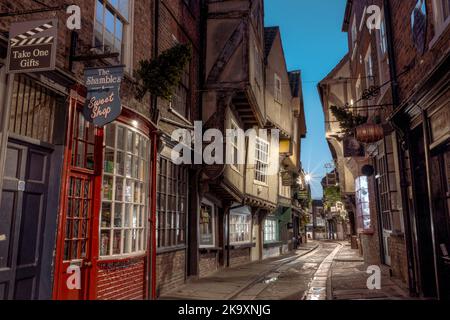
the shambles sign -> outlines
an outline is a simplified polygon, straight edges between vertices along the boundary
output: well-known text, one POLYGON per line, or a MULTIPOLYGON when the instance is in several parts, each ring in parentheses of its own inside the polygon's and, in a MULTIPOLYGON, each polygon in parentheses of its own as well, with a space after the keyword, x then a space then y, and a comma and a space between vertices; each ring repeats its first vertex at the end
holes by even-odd
POLYGON ((95 125, 101 127, 112 122, 121 115, 120 88, 124 71, 124 66, 113 66, 115 67, 93 68, 85 69, 85 85, 87 89, 87 96, 84 108, 84 116, 87 121, 91 122, 95 125))
POLYGON ((11 24, 9 35, 8 56, 7 71, 10 73, 23 73, 49 71, 55 69, 57 45, 57 19, 51 19, 47 20, 31 21, 11 24))

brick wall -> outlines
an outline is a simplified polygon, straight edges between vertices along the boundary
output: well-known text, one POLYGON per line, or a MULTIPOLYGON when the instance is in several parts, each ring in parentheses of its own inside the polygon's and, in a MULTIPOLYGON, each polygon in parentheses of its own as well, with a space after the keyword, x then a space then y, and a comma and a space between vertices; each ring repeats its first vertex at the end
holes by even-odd
POLYGON ((158 297, 166 292, 171 291, 184 284, 186 279, 186 252, 183 250, 166 253, 162 253, 157 255, 156 267, 157 279, 157 287, 156 289, 158 297))
POLYGON ((402 101, 408 98, 411 93, 415 88, 433 68, 438 62, 442 58, 449 52, 450 27, 441 36, 440 40, 436 42, 434 46, 430 48, 430 44, 435 35, 434 16, 433 1, 426 1, 428 17, 427 35, 426 42, 426 52, 421 56, 415 47, 412 39, 411 24, 411 13, 417 1, 392 0, 391 2, 394 44, 394 48, 396 59, 397 73, 399 73, 408 65, 415 60, 415 65, 413 69, 405 75, 398 79, 400 99, 402 101))
POLYGON ((98 265, 97 286, 97 299, 102 300, 141 300, 145 298, 145 258, 139 258, 124 262, 104 263, 100 262, 98 265))
POLYGON ((201 278, 209 275, 214 272, 218 270, 218 254, 214 252, 210 252, 212 253, 200 253, 199 260, 199 277, 201 278))
POLYGON ((245 264, 251 262, 251 252, 250 248, 247 248, 243 249, 239 249, 231 250, 230 253, 230 267, 234 267, 245 264))
MULTIPOLYGON (((56 16, 54 17, 52 13, 39 13, 30 15, 6 18, 0 18, 0 32, 8 32, 11 22, 36 20, 53 18, 58 18, 58 37, 57 66, 63 70, 72 74, 80 83, 84 83, 84 78, 83 76, 85 67, 91 67, 104 65, 101 61, 95 60, 87 62, 74 62, 73 70, 69 70, 69 57, 71 37, 71 32, 66 26, 66 21, 69 16, 64 10, 56 11, 56 16)), ((136 69, 140 60, 151 58, 152 55, 153 13, 151 9, 153 0, 134 1, 135 12, 132 29, 134 29, 133 52, 133 63, 132 70, 136 69), (138 32, 141 30, 145 30, 145 32, 138 32)), ((70 2, 81 7, 82 29, 77 31, 79 36, 77 54, 86 54, 83 48, 91 48, 93 45, 93 35, 95 16, 95 5, 96 1, 87 1, 75 0, 70 2)), ((148 117, 150 101, 149 97, 141 101, 134 100, 134 92, 132 89, 132 73, 122 82, 121 93, 122 104, 148 117)), ((35 9, 43 7, 30 0, 23 1, 2 1, 2 11, 18 11, 32 8, 35 9)), ((62 5, 68 2, 60 0, 53 0, 52 5, 57 6, 62 5)))
POLYGON ((408 284, 408 269, 407 258, 406 253, 405 240, 403 235, 391 235, 389 239, 389 247, 391 259, 391 267, 393 276, 398 278, 408 284))

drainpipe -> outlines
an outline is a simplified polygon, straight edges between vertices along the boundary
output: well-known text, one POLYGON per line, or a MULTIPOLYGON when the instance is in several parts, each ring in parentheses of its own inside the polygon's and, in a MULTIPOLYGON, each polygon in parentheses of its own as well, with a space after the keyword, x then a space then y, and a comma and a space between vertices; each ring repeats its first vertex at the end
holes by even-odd
MULTIPOLYGON (((152 202, 151 207, 151 213, 150 224, 151 228, 150 233, 151 233, 150 246, 150 261, 149 266, 147 269, 147 274, 150 274, 150 279, 148 279, 150 300, 156 300, 156 285, 157 287, 156 278, 156 254, 157 248, 156 227, 157 229, 156 220, 156 199, 157 177, 158 136, 156 127, 155 130, 152 134, 152 149, 153 161, 151 169, 152 171, 152 194, 151 198, 152 202)), ((153 39, 153 57, 157 56, 159 52, 159 16, 160 0, 155 0, 152 10, 154 13, 154 21, 153 30, 154 34, 153 39)), ((153 95, 151 98, 151 108, 156 111, 157 105, 157 98, 153 95)))
MULTIPOLYGON (((408 265, 408 276, 409 290, 411 295, 416 295, 416 290, 417 286, 415 274, 415 266, 413 254, 414 253, 411 225, 411 220, 408 196, 406 191, 408 187, 403 160, 401 155, 402 149, 397 145, 397 159, 399 166, 400 185, 402 190, 401 194, 405 234, 405 239, 407 250, 406 252, 408 265)), ((389 64, 391 83, 392 100, 395 108, 400 105, 398 90, 396 63, 394 48, 392 21, 392 15, 389 0, 384 0, 384 9, 386 28, 386 33, 388 44, 388 50, 389 64)), ((408 135, 391 120, 391 123, 396 131, 405 137, 407 144, 408 142, 408 135)))

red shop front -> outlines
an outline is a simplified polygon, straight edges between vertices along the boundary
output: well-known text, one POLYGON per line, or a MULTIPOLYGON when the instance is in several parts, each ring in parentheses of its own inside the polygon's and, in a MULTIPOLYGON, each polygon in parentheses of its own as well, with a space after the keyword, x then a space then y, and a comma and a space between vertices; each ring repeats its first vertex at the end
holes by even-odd
POLYGON ((154 205, 157 141, 156 128, 149 119, 124 106, 120 117, 103 128, 95 127, 83 118, 84 94, 72 89, 70 96, 65 137, 65 150, 61 197, 53 285, 53 298, 59 300, 130 299, 146 299, 152 296, 154 276, 150 272, 154 259, 150 253, 154 242, 153 222, 155 209, 154 205))

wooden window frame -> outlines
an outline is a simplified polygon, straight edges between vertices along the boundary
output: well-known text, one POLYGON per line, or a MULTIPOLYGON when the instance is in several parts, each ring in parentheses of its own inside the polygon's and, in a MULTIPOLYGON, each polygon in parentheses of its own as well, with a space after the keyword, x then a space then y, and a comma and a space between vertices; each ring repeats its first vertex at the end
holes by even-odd
POLYGON ((229 230, 230 238, 230 245, 235 245, 233 246, 239 245, 248 244, 252 243, 252 219, 251 214, 247 213, 235 212, 230 212, 230 232, 229 230), (233 237, 232 234, 238 234, 241 232, 239 231, 231 232, 231 225, 234 225, 236 231, 236 226, 240 226, 239 228, 240 230, 243 225, 245 229, 249 229, 243 233, 247 234, 246 235, 242 241, 233 241, 233 237), (234 224, 232 223, 232 219, 233 215, 234 217, 238 216, 242 218, 243 216, 244 218, 244 223, 238 223, 234 224))
POLYGON ((259 184, 268 185, 268 169, 270 157, 270 146, 269 142, 259 137, 256 137, 255 144, 255 170, 254 181, 259 184), (267 146, 267 152, 262 147, 267 146), (264 159, 259 156, 266 156, 266 159, 264 159))
POLYGON ((104 162, 105 162, 102 181, 102 204, 100 212, 99 245, 99 255, 101 259, 121 258, 145 254, 147 247, 147 224, 149 212, 149 182, 150 178, 149 174, 151 142, 150 138, 138 130, 128 125, 119 122, 115 122, 107 126, 114 126, 114 146, 108 146, 106 141, 109 128, 105 129, 104 156, 104 162), (113 155, 114 170, 108 173, 106 162, 107 149, 112 150, 113 155), (105 178, 112 179, 111 199, 104 199, 105 178), (101 249, 102 234, 109 231, 108 246, 107 254, 102 254, 101 249), (103 226, 103 209, 107 203, 110 207, 110 213, 109 226, 103 226), (121 226, 115 226, 116 214, 117 205, 121 206, 121 226), (114 244, 116 232, 120 232, 120 238, 119 253, 114 252, 114 244), (119 152, 123 157, 123 173, 121 174, 117 171, 118 157, 119 152), (117 181, 122 179, 122 199, 117 199, 117 181), (131 184, 131 189, 132 201, 127 201, 126 189, 129 181, 131 184), (119 150, 119 128, 123 129, 123 148, 119 150), (131 157, 131 175, 127 175, 127 168, 126 162, 128 157, 131 157), (125 236, 128 231, 130 236, 128 240, 129 251, 125 252, 125 236), (130 150, 128 144, 129 132, 132 134, 132 146, 130 150), (136 207, 138 207, 136 214, 136 225, 134 225, 132 215, 136 207), (138 192, 139 201, 136 201, 136 184, 140 185, 140 189, 138 192), (128 210, 129 220, 129 225, 125 225, 127 220, 125 216, 128 210), (136 233, 136 237, 133 251, 133 234, 136 233), (136 152, 136 139, 139 138, 138 149, 136 152), (137 159, 138 167, 134 166, 137 159), (136 171, 133 176, 133 170, 138 170, 136 171))
POLYGON ((206 199, 202 199, 201 206, 207 206, 211 208, 211 226, 213 243, 211 244, 203 244, 201 243, 201 239, 202 231, 200 227, 200 216, 199 219, 199 248, 212 248, 216 247, 217 240, 216 239, 216 219, 217 221, 216 214, 216 208, 214 204, 210 201, 206 199))
POLYGON ((158 156, 157 187, 157 197, 156 201, 157 219, 156 227, 157 237, 157 251, 165 251, 187 246, 187 218, 189 202, 188 199, 188 168, 180 165, 175 165, 167 158, 162 156, 158 156), (176 207, 176 210, 169 210, 169 198, 175 199, 175 203, 171 204, 172 208, 176 207), (178 176, 173 178, 169 172, 176 168, 179 170, 174 170, 178 176), (164 206, 162 211, 160 204, 162 195, 164 198, 164 206), (170 239, 170 232, 175 232, 175 239, 170 239), (184 193, 180 193, 180 186, 185 185, 184 193), (178 224, 177 228, 173 228, 173 218, 178 224), (185 205, 183 212, 180 209, 183 200, 185 205), (164 176, 161 170, 164 162, 165 166, 164 176), (177 238, 182 234, 182 242, 177 238), (171 189, 176 188, 175 192, 171 193, 171 189), (172 223, 169 223, 170 218, 172 218, 172 223), (164 187, 160 184, 164 182, 164 187), (183 176, 183 179, 178 179, 183 176), (164 218, 161 221, 160 217, 164 218))

